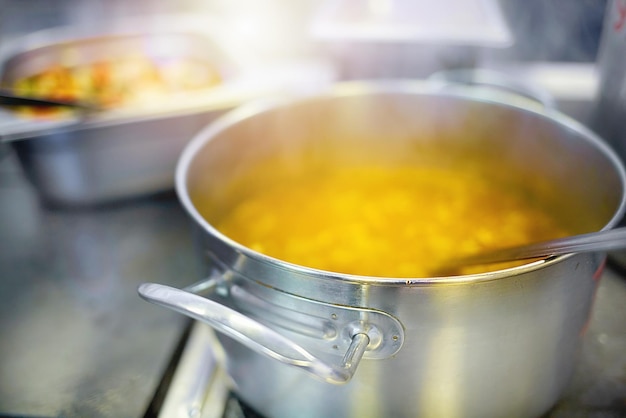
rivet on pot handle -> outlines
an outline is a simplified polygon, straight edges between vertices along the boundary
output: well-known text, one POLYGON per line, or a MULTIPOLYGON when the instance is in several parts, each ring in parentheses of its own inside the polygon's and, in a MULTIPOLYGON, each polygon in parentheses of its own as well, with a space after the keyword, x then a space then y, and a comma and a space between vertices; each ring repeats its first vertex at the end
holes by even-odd
POLYGON ((351 342, 340 365, 330 365, 317 358, 300 346, 272 329, 234 310, 206 298, 175 288, 163 285, 151 283, 145 283, 139 286, 138 291, 141 297, 148 301, 168 308, 205 323, 217 330, 258 352, 283 363, 300 368, 329 383, 340 384, 347 383, 352 377, 370 342, 369 336, 364 332, 357 332, 351 336, 351 342))

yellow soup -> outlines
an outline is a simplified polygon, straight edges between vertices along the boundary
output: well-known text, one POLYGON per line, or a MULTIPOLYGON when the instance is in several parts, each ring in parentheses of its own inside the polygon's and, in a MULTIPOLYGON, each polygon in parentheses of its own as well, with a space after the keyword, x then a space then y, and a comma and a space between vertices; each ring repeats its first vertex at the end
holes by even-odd
POLYGON ((299 265, 336 272, 372 276, 399 277, 428 277, 443 263, 459 255, 496 247, 502 247, 566 235, 566 230, 528 195, 512 191, 489 176, 472 171, 438 167, 408 166, 357 166, 319 173, 295 181, 273 182, 241 200, 215 223, 218 230, 239 243, 264 254, 299 265))

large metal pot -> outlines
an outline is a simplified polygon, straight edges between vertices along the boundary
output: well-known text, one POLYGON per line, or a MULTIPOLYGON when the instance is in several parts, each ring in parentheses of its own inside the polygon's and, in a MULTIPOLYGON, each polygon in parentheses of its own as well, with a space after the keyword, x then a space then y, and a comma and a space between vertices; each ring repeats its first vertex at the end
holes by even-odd
POLYGON ((604 254, 574 254, 489 273, 460 276, 406 279, 355 276, 305 268, 262 255, 225 237, 199 214, 196 204, 203 198, 214 202, 215 214, 228 208, 221 200, 224 185, 257 162, 280 154, 276 169, 298 170, 303 152, 340 164, 357 159, 397 158, 408 162, 429 144, 443 143, 442 158, 470 159, 493 168, 514 187, 532 187, 578 232, 611 228, 624 211, 625 173, 618 159, 605 144, 584 127, 558 113, 521 99, 476 88, 435 86, 431 84, 398 82, 375 84, 347 83, 319 96, 281 102, 251 105, 225 116, 201 132, 184 151, 177 170, 177 189, 181 202, 199 229, 204 251, 212 263, 210 278, 184 290, 144 283, 139 290, 142 297, 208 323, 225 335, 220 335, 235 393, 266 417, 532 417, 547 412, 567 385, 585 329, 604 258, 604 254))

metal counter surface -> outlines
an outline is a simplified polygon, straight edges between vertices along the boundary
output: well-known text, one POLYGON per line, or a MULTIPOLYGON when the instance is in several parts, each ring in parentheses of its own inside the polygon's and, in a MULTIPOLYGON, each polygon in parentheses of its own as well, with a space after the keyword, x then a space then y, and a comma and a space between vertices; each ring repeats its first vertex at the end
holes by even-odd
POLYGON ((180 287, 196 281, 199 270, 192 244, 190 224, 173 195, 148 198, 102 208, 62 210, 41 207, 34 192, 24 178, 12 153, 0 156, 0 416, 75 417, 102 417, 131 418, 143 416, 187 324, 183 316, 147 303, 138 297, 136 287, 144 281, 154 281, 180 287))

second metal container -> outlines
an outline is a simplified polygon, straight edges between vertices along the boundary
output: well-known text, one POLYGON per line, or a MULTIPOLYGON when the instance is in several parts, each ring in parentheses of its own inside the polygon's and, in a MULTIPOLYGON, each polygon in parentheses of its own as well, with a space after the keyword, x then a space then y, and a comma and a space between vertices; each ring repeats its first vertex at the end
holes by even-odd
MULTIPOLYGON (((234 51, 223 44, 228 32, 214 21, 204 16, 197 18, 173 18, 150 24, 149 19, 124 21, 110 27, 88 30, 71 26, 48 29, 13 40, 0 56, 0 86, 11 89, 20 80, 52 69, 87 67, 100 62, 108 63, 141 58, 162 66, 192 61, 200 79, 203 73, 219 74, 220 83, 186 91, 179 91, 129 105, 111 108, 58 120, 43 120, 35 118, 7 118, 0 114, 0 138, 15 150, 28 177, 46 203, 66 206, 99 204, 173 189, 176 162, 183 148, 197 132, 217 116, 251 99, 273 94, 312 82, 323 82, 319 67, 304 70, 287 64, 276 65, 273 72, 244 63, 242 56, 251 55, 253 51, 234 51)), ((132 93, 141 94, 145 86, 141 84, 129 88, 132 93)))

